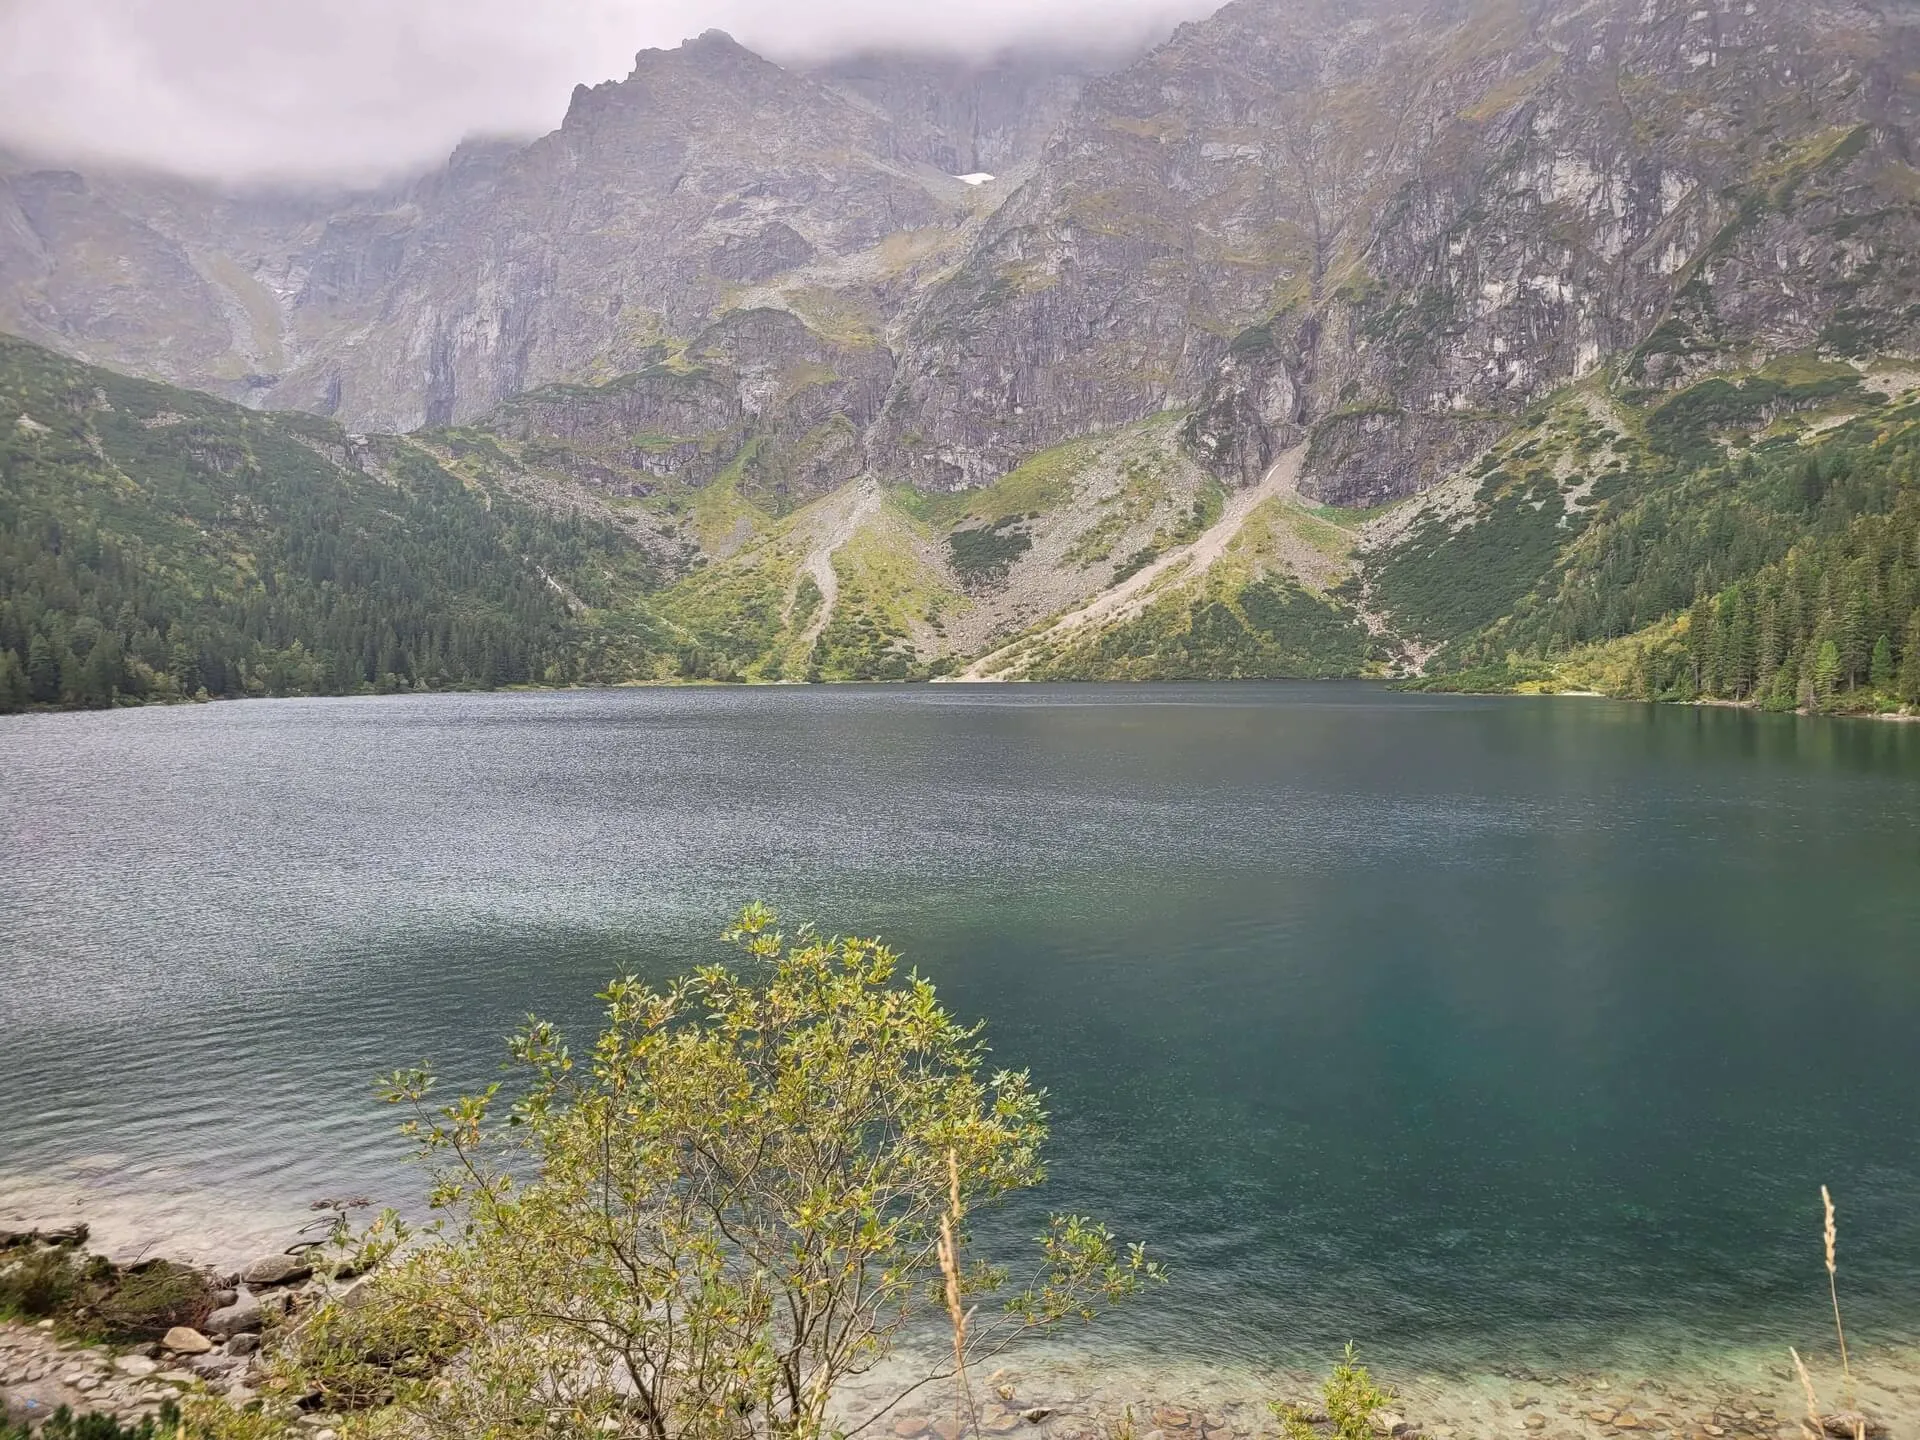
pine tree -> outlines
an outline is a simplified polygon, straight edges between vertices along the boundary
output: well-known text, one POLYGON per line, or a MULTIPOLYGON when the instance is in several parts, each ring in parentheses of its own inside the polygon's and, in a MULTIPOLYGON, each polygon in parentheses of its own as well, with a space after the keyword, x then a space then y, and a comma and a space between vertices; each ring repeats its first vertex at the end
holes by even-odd
POLYGON ((1813 690, 1816 703, 1822 708, 1830 706, 1839 687, 1839 682, 1845 673, 1839 648, 1835 641, 1828 639, 1821 644, 1814 662, 1813 671, 1813 690))
POLYGON ((1920 611, 1916 611, 1911 618, 1906 632, 1904 644, 1904 655, 1899 678, 1899 698, 1910 704, 1920 704, 1920 611))
POLYGON ((1869 668, 1871 656, 1871 628, 1866 596, 1851 586, 1843 610, 1838 646, 1842 676, 1848 689, 1853 689, 1869 668))
POLYGON ((14 713, 26 708, 29 701, 29 694, 26 674, 16 652, 10 649, 0 650, 0 713, 14 713))
POLYGON ((1686 642, 1691 664, 1689 698, 1698 693, 1708 681, 1712 662, 1716 610, 1710 597, 1703 590, 1697 597, 1689 613, 1687 638, 1686 642))
POLYGON ((125 680, 123 654, 117 635, 107 634, 95 641, 86 658, 78 668, 78 675, 73 684, 74 699, 81 705, 93 708, 103 708, 112 706, 125 680))
POLYGON ((1874 691, 1885 694, 1893 691, 1895 676, 1890 636, 1882 633, 1875 643, 1870 662, 1870 682, 1874 691))
POLYGON ((27 665, 27 682, 30 699, 36 703, 51 704, 60 700, 62 680, 60 663, 52 646, 45 635, 35 634, 30 643, 27 665))

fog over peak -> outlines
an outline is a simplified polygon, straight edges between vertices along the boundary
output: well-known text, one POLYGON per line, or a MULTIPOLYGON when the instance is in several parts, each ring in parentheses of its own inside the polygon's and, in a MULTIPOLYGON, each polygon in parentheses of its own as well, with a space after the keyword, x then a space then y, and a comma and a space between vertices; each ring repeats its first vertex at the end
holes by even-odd
POLYGON ((623 77, 639 48, 673 46, 710 28, 723 28, 745 45, 792 64, 885 47, 985 56, 1013 45, 1079 46, 1107 54, 1151 43, 1180 21, 1209 12, 1219 0, 979 0, 944 7, 907 0, 443 0, 0 0, 0 145, 70 162, 123 163, 231 181, 369 181, 435 164, 468 135, 535 135, 558 125, 574 85, 623 77))

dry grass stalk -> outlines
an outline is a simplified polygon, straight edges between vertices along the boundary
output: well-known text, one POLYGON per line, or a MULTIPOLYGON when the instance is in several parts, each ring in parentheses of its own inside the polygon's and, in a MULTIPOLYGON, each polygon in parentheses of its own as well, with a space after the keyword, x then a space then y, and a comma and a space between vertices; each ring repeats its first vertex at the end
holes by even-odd
POLYGON ((1823 1430, 1815 1388, 1804 1363, 1795 1348, 1790 1347, 1790 1353, 1806 1400, 1807 1415, 1802 1427, 1809 1440, 1821 1440, 1823 1430))
POLYGON ((1831 1298, 1842 1363, 1848 1391, 1848 1404, 1852 1402, 1852 1378, 1846 1341, 1837 1294, 1836 1244, 1837 1238, 1836 1211, 1827 1186, 1823 1184, 1821 1190, 1824 1209, 1824 1233, 1825 1261, 1829 1276, 1831 1298))
POLYGON ((945 1283, 945 1299, 953 1335, 955 1373, 957 1386, 956 1419, 964 1432, 977 1432, 978 1424, 965 1363, 967 1333, 972 1314, 964 1309, 956 1234, 963 1215, 957 1152, 950 1148, 948 1153, 949 1171, 949 1205, 941 1216, 938 1256, 945 1283))

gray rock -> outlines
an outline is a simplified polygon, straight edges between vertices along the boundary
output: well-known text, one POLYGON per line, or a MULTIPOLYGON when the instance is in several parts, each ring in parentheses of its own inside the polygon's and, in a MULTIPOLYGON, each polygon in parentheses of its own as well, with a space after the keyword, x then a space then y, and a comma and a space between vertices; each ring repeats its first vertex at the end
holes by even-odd
POLYGON ((241 1333, 260 1329, 265 1319, 265 1311, 260 1301, 249 1292, 241 1290, 234 1300, 209 1315, 205 1325, 206 1333, 216 1339, 225 1339, 241 1333))
POLYGON ((1881 1422, 1857 1411, 1848 1411, 1823 1416, 1821 1423, 1823 1429, 1836 1440, 1853 1440, 1862 1433, 1869 1437, 1885 1436, 1888 1432, 1887 1427, 1881 1422))
POLYGON ((243 1332, 233 1335, 225 1344, 226 1353, 238 1356, 248 1356, 258 1351, 261 1339, 257 1333, 243 1332))
POLYGON ((312 1264, 303 1258, 284 1254, 264 1256, 251 1264, 240 1274, 243 1284, 268 1286, 286 1284, 305 1279, 312 1274, 312 1264))
POLYGON ((143 1355, 137 1354, 127 1354, 116 1358, 114 1365, 119 1372, 135 1378, 142 1378, 152 1375, 158 1371, 160 1367, 157 1362, 143 1355))

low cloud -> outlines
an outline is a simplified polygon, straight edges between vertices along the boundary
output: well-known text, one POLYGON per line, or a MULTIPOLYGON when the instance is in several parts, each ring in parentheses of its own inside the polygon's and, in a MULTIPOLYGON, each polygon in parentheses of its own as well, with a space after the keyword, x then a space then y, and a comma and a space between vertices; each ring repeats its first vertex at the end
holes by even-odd
POLYGON ((912 0, 323 0, 0 0, 0 144, 67 161, 114 161, 230 180, 301 179, 367 180, 435 164, 468 134, 534 135, 558 125, 573 85, 625 76, 637 49, 673 45, 708 28, 721 27, 765 54, 797 61, 878 46, 935 49, 982 55, 1015 44, 1064 43, 1112 49, 1145 43, 1214 6, 1207 0, 974 0, 958 5, 925 5, 912 0))

